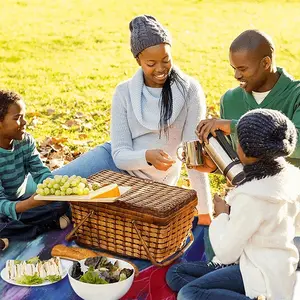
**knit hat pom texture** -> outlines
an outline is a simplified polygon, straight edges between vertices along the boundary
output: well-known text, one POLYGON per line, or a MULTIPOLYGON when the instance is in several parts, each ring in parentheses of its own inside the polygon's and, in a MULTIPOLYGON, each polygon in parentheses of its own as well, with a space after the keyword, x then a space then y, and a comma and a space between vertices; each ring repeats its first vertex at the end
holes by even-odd
POLYGON ((237 133, 239 142, 242 149, 247 157, 264 158, 274 158, 291 155, 296 147, 297 137, 297 131, 294 125, 285 115, 278 111, 269 109, 256 109, 248 112, 241 117, 237 125, 237 133))

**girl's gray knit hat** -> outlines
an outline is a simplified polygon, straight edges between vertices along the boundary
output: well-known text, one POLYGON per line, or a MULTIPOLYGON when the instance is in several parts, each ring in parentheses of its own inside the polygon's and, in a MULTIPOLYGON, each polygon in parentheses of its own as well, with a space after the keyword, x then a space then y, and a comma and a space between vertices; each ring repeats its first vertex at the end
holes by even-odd
POLYGON ((297 131, 292 121, 279 111, 270 109, 255 109, 248 112, 241 117, 237 125, 237 133, 239 142, 242 149, 246 156, 249 157, 272 159, 283 156, 288 156, 292 154, 295 149, 297 141, 297 131))
POLYGON ((145 49, 149 47, 165 43, 171 45, 171 37, 168 32, 153 16, 147 15, 141 15, 136 17, 130 22, 129 27, 131 34, 130 39, 131 51, 135 57, 145 49))

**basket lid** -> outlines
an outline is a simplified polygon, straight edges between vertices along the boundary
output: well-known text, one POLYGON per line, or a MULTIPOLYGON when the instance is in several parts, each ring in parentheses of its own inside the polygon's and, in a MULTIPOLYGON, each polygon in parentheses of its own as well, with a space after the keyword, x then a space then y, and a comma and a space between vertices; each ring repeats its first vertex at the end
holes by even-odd
POLYGON ((88 180, 93 182, 97 182, 102 186, 109 184, 115 183, 121 186, 128 186, 132 187, 130 190, 118 198, 116 202, 109 204, 143 213, 151 214, 155 217, 164 218, 174 214, 183 207, 197 198, 196 191, 168 185, 156 182, 151 180, 138 178, 130 175, 123 174, 108 170, 104 170, 89 177, 88 180))

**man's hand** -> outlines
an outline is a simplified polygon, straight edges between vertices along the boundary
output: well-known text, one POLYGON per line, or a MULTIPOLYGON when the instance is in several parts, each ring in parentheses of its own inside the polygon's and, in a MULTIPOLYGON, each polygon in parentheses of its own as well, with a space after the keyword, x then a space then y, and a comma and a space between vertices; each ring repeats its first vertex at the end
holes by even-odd
POLYGON ((16 204, 16 211, 17 213, 21 213, 33 208, 41 206, 44 206, 49 204, 52 202, 41 200, 34 200, 34 196, 37 194, 33 194, 30 198, 21 201, 16 204))
POLYGON ((213 201, 214 207, 214 215, 216 218, 219 214, 224 213, 229 214, 230 208, 229 210, 229 205, 227 204, 225 200, 224 200, 219 196, 216 194, 215 193, 213 201))
POLYGON ((198 171, 203 172, 210 173, 216 171, 217 167, 213 160, 210 157, 203 149, 202 152, 202 157, 203 165, 199 166, 191 166, 187 165, 188 168, 190 169, 194 169, 198 171))
POLYGON ((196 133, 201 143, 208 143, 208 139, 207 138, 210 133, 215 137, 216 137, 216 130, 222 130, 225 135, 229 135, 231 132, 230 126, 231 124, 231 120, 219 119, 214 118, 210 119, 202 120, 198 125, 196 131, 196 133))
POLYGON ((155 168, 159 170, 164 171, 168 170, 176 161, 167 153, 160 149, 154 149, 152 150, 147 150, 146 153, 146 159, 148 163, 152 164, 155 168))

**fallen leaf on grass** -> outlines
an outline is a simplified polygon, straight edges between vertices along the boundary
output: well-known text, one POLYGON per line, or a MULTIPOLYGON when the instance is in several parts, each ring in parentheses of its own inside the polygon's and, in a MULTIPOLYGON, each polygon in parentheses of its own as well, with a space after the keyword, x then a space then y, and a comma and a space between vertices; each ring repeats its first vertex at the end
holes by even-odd
POLYGON ((82 123, 82 127, 86 129, 91 130, 93 126, 92 123, 84 123, 83 125, 82 123))
POLYGON ((48 146, 50 147, 50 148, 57 152, 58 151, 59 151, 63 150, 65 146, 61 144, 53 144, 48 146))
POLYGON ((27 126, 29 129, 33 129, 40 123, 41 123, 35 115, 27 126))
POLYGON ((82 133, 78 135, 79 139, 84 140, 82 139, 87 139, 88 137, 88 135, 84 133, 82 133))
POLYGON ((62 137, 58 138, 52 137, 51 141, 53 145, 54 144, 57 144, 64 143, 68 142, 69 139, 66 137, 62 137))
POLYGON ((50 108, 48 109, 47 110, 47 115, 51 115, 55 113, 55 109, 51 108, 50 108))
POLYGON ((67 120, 64 125, 68 127, 79 126, 81 124, 81 120, 77 119, 73 119, 71 120, 67 120))
POLYGON ((78 146, 83 146, 87 145, 87 141, 83 140, 85 141, 79 140, 74 140, 73 139, 72 144, 78 146))
POLYGON ((48 146, 56 144, 61 144, 66 143, 68 142, 68 138, 64 137, 57 138, 53 137, 48 137, 40 144, 40 148, 41 146, 42 148, 48 146))
POLYGON ((64 160, 62 159, 53 159, 49 161, 49 166, 50 170, 51 170, 62 167, 64 164, 64 160))
POLYGON ((33 112, 26 112, 26 116, 29 118, 42 116, 41 115, 41 113, 37 111, 33 112))
POLYGON ((76 112, 74 117, 77 118, 83 118, 85 115, 81 112, 76 112))
MULTIPOLYGON (((64 143, 72 143, 72 145, 77 144, 67 138, 63 137, 58 138, 52 137, 47 137, 43 142, 38 145, 38 149, 40 153, 40 156, 43 162, 52 170, 58 168, 71 161, 78 157, 83 152, 77 151, 71 151, 70 147, 69 147, 64 143)), ((78 141, 80 146, 85 146, 91 141, 78 141)))

